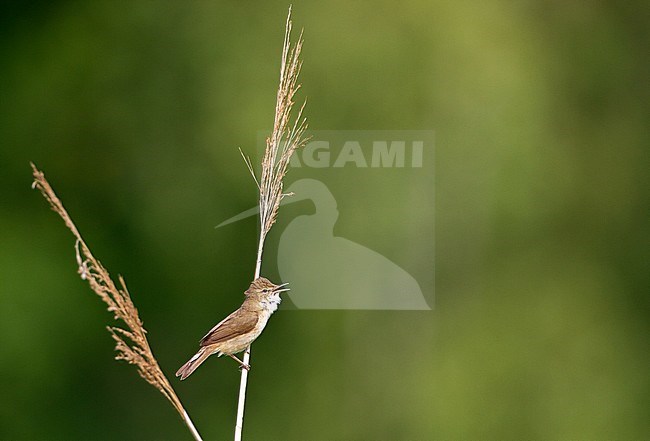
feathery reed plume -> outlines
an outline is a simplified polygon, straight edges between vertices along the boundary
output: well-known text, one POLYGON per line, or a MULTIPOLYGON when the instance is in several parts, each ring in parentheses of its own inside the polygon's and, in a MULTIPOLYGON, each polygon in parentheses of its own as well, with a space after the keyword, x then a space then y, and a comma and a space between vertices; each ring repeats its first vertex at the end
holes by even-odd
POLYGON ((144 327, 137 310, 131 299, 123 278, 119 276, 119 288, 115 285, 106 269, 102 265, 92 254, 61 202, 40 170, 32 163, 34 181, 32 187, 38 188, 53 210, 61 217, 76 239, 75 249, 79 275, 83 280, 87 280, 91 288, 108 306, 108 311, 113 313, 115 320, 121 320, 126 326, 122 328, 114 326, 107 327, 116 344, 116 360, 124 360, 130 364, 135 365, 140 376, 164 395, 180 415, 192 434, 195 440, 202 441, 200 436, 169 382, 159 366, 149 345, 144 327))
MULTIPOLYGON (((281 200, 288 194, 283 194, 283 179, 286 173, 292 155, 299 148, 304 146, 309 139, 304 136, 307 125, 306 120, 302 115, 305 105, 301 106, 292 124, 291 115, 294 104, 294 96, 299 89, 298 78, 302 64, 300 57, 303 42, 302 31, 295 45, 292 47, 290 37, 292 28, 291 15, 291 7, 289 7, 286 23, 281 62, 280 78, 277 96, 273 129, 271 134, 266 140, 266 146, 262 162, 262 166, 260 180, 256 178, 250 158, 242 154, 247 167, 251 173, 259 190, 260 232, 255 272, 255 280, 260 276, 263 249, 266 236, 276 219, 281 200)), ((240 441, 242 436, 243 422, 248 370, 242 369, 241 376, 236 426, 235 431, 235 441, 240 441)), ((244 353, 243 363, 249 364, 250 358, 250 345, 244 353)))

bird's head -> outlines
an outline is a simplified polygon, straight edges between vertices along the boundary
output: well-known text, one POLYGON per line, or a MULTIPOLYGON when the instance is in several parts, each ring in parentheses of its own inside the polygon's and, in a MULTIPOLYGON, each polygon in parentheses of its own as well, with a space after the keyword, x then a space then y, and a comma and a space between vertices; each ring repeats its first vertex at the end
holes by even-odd
POLYGON ((268 309, 272 311, 276 310, 281 301, 280 294, 281 292, 290 291, 287 287, 287 283, 279 285, 274 284, 264 277, 259 277, 252 282, 249 288, 245 292, 246 298, 259 301, 263 308, 268 309))

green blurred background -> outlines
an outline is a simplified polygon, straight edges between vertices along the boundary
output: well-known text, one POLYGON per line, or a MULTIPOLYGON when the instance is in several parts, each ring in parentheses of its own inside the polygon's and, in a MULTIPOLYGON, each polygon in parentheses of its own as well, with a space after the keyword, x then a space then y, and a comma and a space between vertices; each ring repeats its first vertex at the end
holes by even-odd
MULTIPOLYGON (((279 311, 254 348, 244 433, 249 440, 640 440, 650 433, 648 254, 649 47, 647 5, 643 2, 427 2, 338 2, 295 2, 294 24, 305 29, 303 85, 311 128, 319 130, 428 129, 436 130, 436 287, 434 311, 279 311)), ((253 219, 217 231, 214 225, 254 204, 256 193, 236 147, 254 152, 257 132, 271 128, 286 2, 3 2, 0 53, 0 434, 2 440, 178 440, 191 438, 170 405, 128 365, 112 361, 113 344, 103 326, 112 322, 100 301, 76 275, 72 237, 38 193, 31 190, 30 159, 43 169, 94 252, 114 275, 124 274, 161 365, 170 376, 190 356, 203 332, 237 305, 253 271, 256 225, 253 219)), ((232 437, 239 375, 232 361, 212 359, 185 383, 171 380, 206 441, 232 437)), ((382 233, 371 239, 385 249, 405 248, 404 238, 382 233)), ((390 195, 380 217, 399 224, 406 214, 392 208, 390 195)), ((411 206, 411 218, 432 207, 411 206)))

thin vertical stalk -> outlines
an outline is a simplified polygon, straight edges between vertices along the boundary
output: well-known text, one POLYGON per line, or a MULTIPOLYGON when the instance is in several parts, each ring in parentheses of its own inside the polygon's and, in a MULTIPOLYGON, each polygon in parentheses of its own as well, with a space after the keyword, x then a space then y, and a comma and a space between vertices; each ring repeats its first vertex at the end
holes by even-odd
MULTIPOLYGON (((300 87, 297 81, 301 67, 300 54, 302 47, 302 32, 293 48, 290 41, 290 36, 292 27, 290 6, 286 22, 280 74, 280 80, 278 89, 273 130, 270 136, 266 140, 266 146, 262 162, 261 176, 259 180, 255 177, 250 160, 244 156, 244 160, 259 189, 260 231, 255 272, 255 280, 260 276, 263 250, 265 239, 276 219, 281 199, 286 196, 283 192, 283 179, 287 171, 290 159, 295 150, 305 145, 308 139, 303 136, 307 126, 302 114, 304 103, 292 123, 291 112, 294 105, 294 96, 300 87)), ((242 437, 246 392, 249 370, 242 369, 241 375, 236 425, 234 441, 241 441, 242 437)), ((249 366, 251 351, 250 345, 244 353, 243 362, 249 366)))
MULTIPOLYGON (((238 400, 237 419, 235 433, 235 441, 240 441, 242 436, 244 414, 247 383, 248 375, 249 371, 246 369, 242 369, 240 381, 240 388, 238 400)), ((261 273, 261 265, 264 241, 264 237, 261 233, 258 248, 254 278, 255 279, 259 278, 261 273)), ((244 351, 243 363, 250 366, 251 345, 244 351)))

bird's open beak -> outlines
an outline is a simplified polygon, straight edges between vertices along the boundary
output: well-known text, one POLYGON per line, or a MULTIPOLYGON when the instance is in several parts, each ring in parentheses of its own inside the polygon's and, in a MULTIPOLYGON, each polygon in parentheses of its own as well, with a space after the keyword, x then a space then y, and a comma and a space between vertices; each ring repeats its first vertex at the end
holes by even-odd
POLYGON ((285 284, 278 285, 274 288, 274 292, 283 292, 288 291, 291 289, 287 287, 288 283, 283 283, 285 284))

